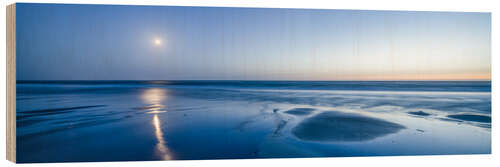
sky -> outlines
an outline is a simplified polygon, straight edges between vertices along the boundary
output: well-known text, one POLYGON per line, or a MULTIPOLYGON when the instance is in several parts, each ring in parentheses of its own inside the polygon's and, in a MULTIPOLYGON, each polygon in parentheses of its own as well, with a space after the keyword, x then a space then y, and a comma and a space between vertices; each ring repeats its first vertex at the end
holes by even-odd
POLYGON ((17 80, 24 80, 491 80, 491 13, 387 11, 296 9, 242 8, 147 6, 75 5, 49 4, 16 4, 17 16, 17 80))

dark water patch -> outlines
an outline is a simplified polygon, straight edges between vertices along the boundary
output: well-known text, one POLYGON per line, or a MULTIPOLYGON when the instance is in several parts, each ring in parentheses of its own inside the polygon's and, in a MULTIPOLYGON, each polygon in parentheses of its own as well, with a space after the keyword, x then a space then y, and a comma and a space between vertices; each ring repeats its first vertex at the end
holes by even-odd
POLYGON ((105 117, 114 115, 126 113, 130 112, 132 111, 120 111, 122 112, 114 111, 108 111, 108 112, 101 114, 95 114, 87 116, 89 117, 105 117))
POLYGON ((312 111, 316 110, 312 108, 296 108, 286 111, 285 112, 285 113, 295 115, 308 115, 312 113, 312 111))
POLYGON ((107 105, 94 105, 92 106, 80 106, 76 107, 60 108, 46 109, 38 110, 20 111, 19 113, 23 114, 21 115, 17 115, 16 118, 18 120, 22 120, 33 117, 40 116, 53 115, 66 113, 73 112, 76 110, 81 109, 94 108, 99 107, 103 107, 107 105))
POLYGON ((70 125, 55 127, 57 128, 52 128, 48 130, 32 133, 27 134, 18 136, 18 139, 16 140, 24 140, 36 137, 50 134, 68 130, 80 128, 93 126, 111 123, 115 122, 120 121, 126 118, 127 117, 122 117, 124 118, 107 119, 103 120, 97 120, 84 122, 76 123, 70 125))
POLYGON ((16 99, 17 101, 28 100, 34 99, 36 98, 30 97, 17 97, 16 99))
MULTIPOLYGON (((66 81, 62 80, 55 81, 31 80, 17 80, 17 87, 26 88, 26 85, 77 85, 83 87, 88 87, 85 91, 96 89, 101 90, 114 89, 118 89, 122 87, 131 88, 135 88, 145 86, 167 86, 186 87, 190 88, 194 87, 225 88, 253 88, 257 89, 262 88, 287 89, 324 90, 368 90, 391 91, 444 91, 491 92, 491 81, 251 81, 229 80, 178 80, 174 81, 162 80, 140 81, 131 80, 127 81, 105 81, 101 80, 87 81, 70 80, 66 81)), ((46 87, 40 87, 39 91, 43 90, 48 91, 46 87)))
POLYGON ((23 120, 28 118, 42 116, 51 115, 62 114, 72 112, 74 111, 59 111, 59 112, 43 113, 38 114, 22 115, 18 115, 16 116, 16 120, 23 120))
POLYGON ((491 123, 491 117, 489 116, 482 115, 464 114, 457 114, 453 115, 449 115, 446 117, 456 119, 464 121, 480 122, 483 123, 491 123))
POLYGON ((62 111, 72 110, 81 109, 92 108, 99 107, 103 107, 107 105, 93 105, 91 106, 80 106, 76 107, 60 108, 45 109, 39 110, 21 111, 21 113, 27 114, 31 114, 46 113, 62 111))
POLYGON ((420 116, 427 116, 431 115, 431 114, 421 111, 416 111, 412 112, 408 112, 408 114, 420 116))
POLYGON ((41 122, 46 121, 46 119, 29 119, 25 120, 20 120, 16 121, 16 126, 19 127, 25 127, 33 125, 41 122))
POLYGON ((298 124, 292 131, 293 134, 300 139, 312 141, 365 141, 370 140, 390 134, 395 133, 406 127, 398 124, 375 118, 354 114, 348 114, 332 111, 328 111, 307 119, 298 124))
POLYGON ((54 95, 59 94, 57 95, 70 94, 85 94, 89 95, 94 94, 117 94, 133 92, 140 91, 143 89, 144 85, 137 85, 133 86, 127 85, 104 85, 96 84, 96 85, 72 84, 64 85, 66 84, 38 83, 36 84, 20 84, 16 85, 16 90, 17 94, 22 95, 48 95, 46 94, 54 95))
POLYGON ((57 124, 64 124, 73 123, 71 124, 82 122, 92 121, 98 119, 97 117, 92 117, 94 118, 84 118, 72 120, 71 119, 65 120, 61 120, 52 122, 50 123, 57 124))

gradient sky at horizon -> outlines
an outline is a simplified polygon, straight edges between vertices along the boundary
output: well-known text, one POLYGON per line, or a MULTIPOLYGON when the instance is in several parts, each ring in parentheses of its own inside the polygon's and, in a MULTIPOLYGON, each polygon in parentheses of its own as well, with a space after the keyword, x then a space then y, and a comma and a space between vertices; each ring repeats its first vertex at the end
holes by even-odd
POLYGON ((143 6, 79 5, 44 4, 16 4, 17 16, 17 80, 225 80, 429 80, 491 80, 491 13, 433 12, 341 10, 195 7, 143 6), (162 40, 160 45, 155 44, 156 39, 162 40))

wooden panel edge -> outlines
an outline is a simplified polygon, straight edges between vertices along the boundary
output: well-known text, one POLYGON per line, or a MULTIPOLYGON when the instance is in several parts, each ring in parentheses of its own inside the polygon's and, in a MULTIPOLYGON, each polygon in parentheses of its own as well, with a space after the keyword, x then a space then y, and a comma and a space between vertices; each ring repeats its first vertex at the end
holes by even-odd
POLYGON ((6 152, 7 160, 16 163, 16 4, 12 4, 7 6, 6 15, 6 38, 7 36, 6 45, 7 43, 6 50, 7 54, 6 55, 7 60, 6 61, 7 66, 6 73, 7 78, 6 82, 7 87, 6 92, 7 90, 6 117, 7 128, 6 131, 6 152))

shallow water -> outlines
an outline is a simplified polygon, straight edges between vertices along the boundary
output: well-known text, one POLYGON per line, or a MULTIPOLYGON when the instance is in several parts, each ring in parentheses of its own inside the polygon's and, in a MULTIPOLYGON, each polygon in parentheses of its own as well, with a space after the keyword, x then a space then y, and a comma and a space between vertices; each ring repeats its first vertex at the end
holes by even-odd
POLYGON ((402 155, 471 154, 491 154, 491 82, 361 82, 347 81, 341 82, 277 81, 38 81, 17 81, 17 152, 18 162, 118 161, 143 160, 255 158, 402 155))

